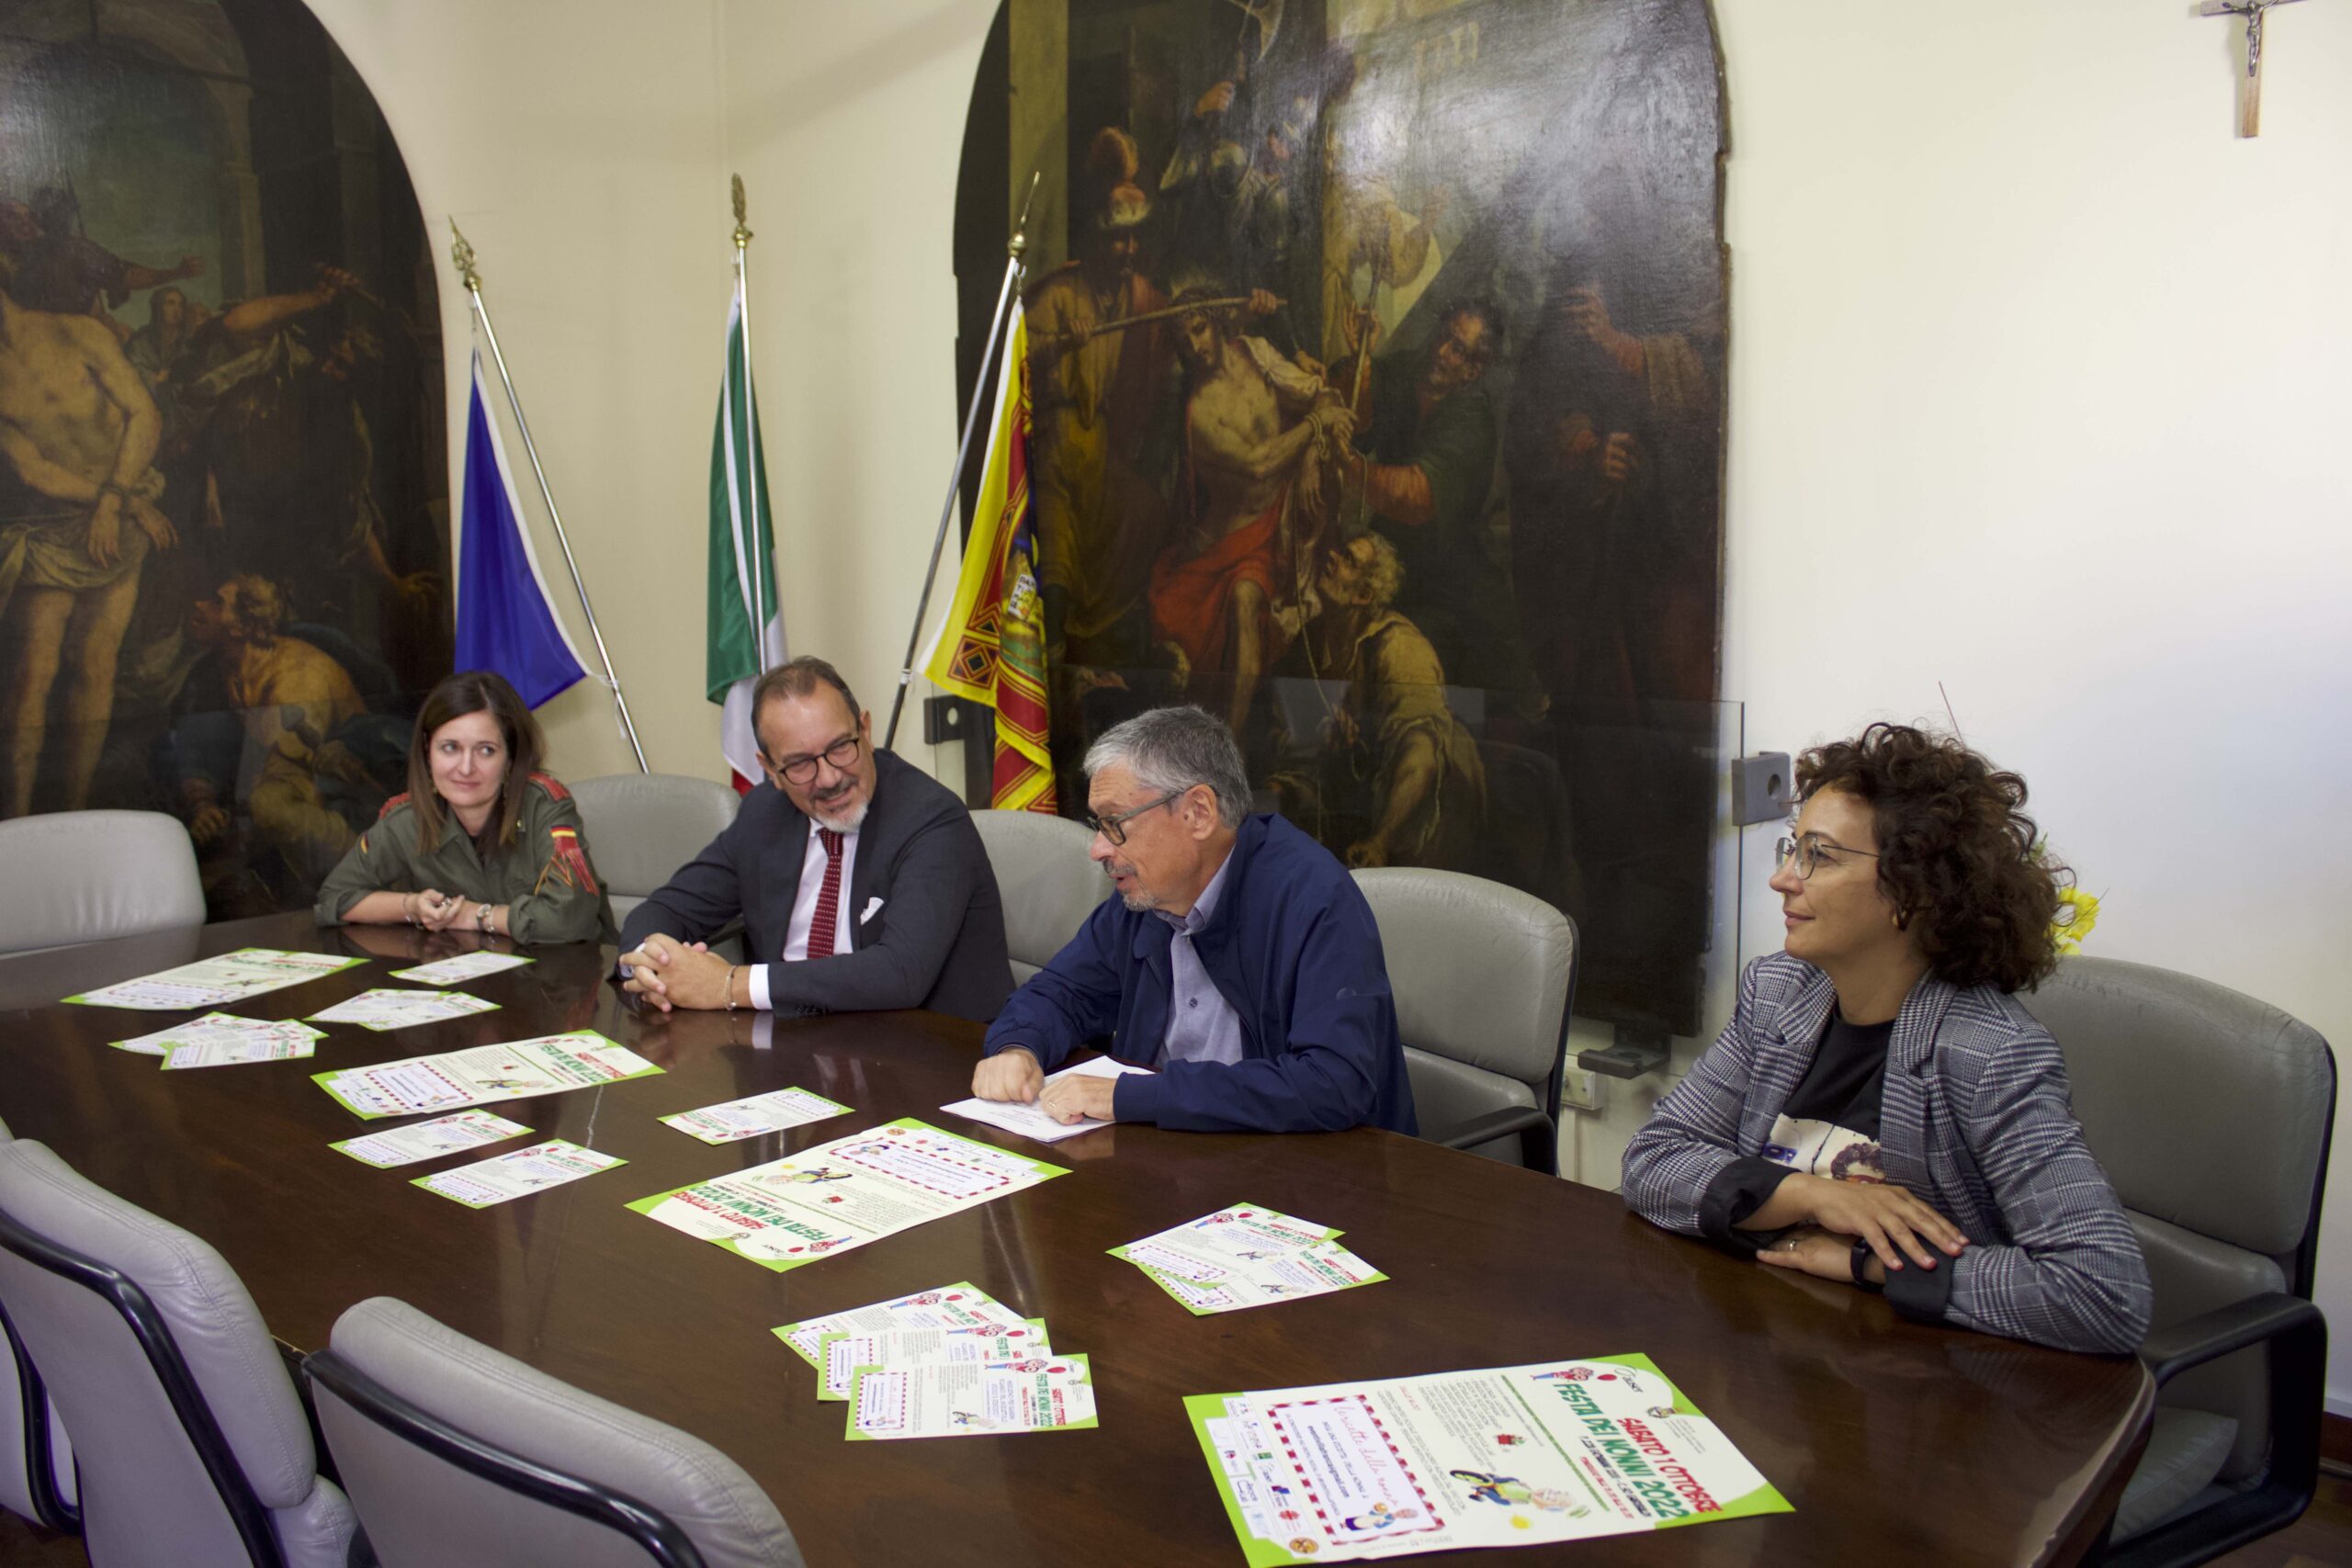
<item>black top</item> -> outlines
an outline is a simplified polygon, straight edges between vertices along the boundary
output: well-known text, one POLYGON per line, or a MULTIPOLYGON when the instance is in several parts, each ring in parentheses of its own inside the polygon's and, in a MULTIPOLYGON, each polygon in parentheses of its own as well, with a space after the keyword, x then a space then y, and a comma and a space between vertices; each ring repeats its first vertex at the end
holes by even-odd
MULTIPOLYGON (((1880 1133, 1884 1070, 1894 1021, 1865 1025, 1849 1024, 1835 1008, 1804 1077, 1780 1112, 1785 1118, 1828 1122, 1874 1141, 1880 1133)), ((1735 1252, 1752 1253, 1771 1240, 1777 1233, 1736 1228, 1767 1201, 1793 1168, 1756 1155, 1734 1159, 1711 1181, 1699 1211, 1702 1229, 1709 1238, 1735 1252)))
POLYGON ((1826 1032, 1804 1077, 1781 1113, 1793 1119, 1826 1122, 1875 1141, 1879 1134, 1884 1069, 1894 1021, 1865 1025, 1851 1024, 1833 1009, 1826 1032))

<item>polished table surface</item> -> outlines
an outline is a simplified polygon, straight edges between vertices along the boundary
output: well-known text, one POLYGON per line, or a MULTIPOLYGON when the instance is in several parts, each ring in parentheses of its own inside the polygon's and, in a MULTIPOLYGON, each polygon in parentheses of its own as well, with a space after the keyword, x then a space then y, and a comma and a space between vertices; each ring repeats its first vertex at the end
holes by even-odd
POLYGON ((1632 1218, 1616 1196, 1365 1128, 1336 1135, 1206 1135, 1121 1125, 1045 1147, 937 1111, 967 1091, 979 1029, 924 1013, 761 1021, 749 1014, 642 1016, 603 979, 605 957, 591 946, 534 949, 537 963, 466 985, 503 1010, 381 1034, 334 1024, 311 1060, 174 1073, 102 1042, 151 1032, 183 1016, 55 1004, 55 998, 247 944, 348 952, 371 963, 223 1010, 266 1019, 309 1015, 413 962, 473 949, 478 940, 396 929, 322 931, 293 914, 0 961, 0 1116, 108 1189, 202 1235, 241 1273, 275 1335, 296 1351, 322 1348, 338 1314, 361 1298, 389 1293, 555 1376, 696 1434, 734 1458, 770 1493, 815 1564, 1241 1562, 1241 1554, 1180 1403, 1182 1396, 1628 1352, 1646 1352, 1794 1505, 1793 1514, 1511 1552, 1513 1562, 1880 1562, 1891 1551, 1935 1565, 2071 1560, 2095 1529, 2138 1444, 2150 1387, 2136 1360, 2069 1355, 1898 1319, 1883 1299, 1739 1262, 1632 1218), (1058 1348, 1092 1354, 1099 1430, 847 1445, 843 1404, 817 1403, 812 1371, 768 1332, 785 1323, 964 1280, 1047 1324, 1058 1348), (908 1115, 1069 1168, 1073 1174, 780 1276, 626 1210, 625 1202, 908 1115), (626 1167, 477 1212, 410 1186, 410 1179, 526 1142, 379 1171, 328 1149, 330 1141, 401 1122, 361 1123, 309 1080, 312 1072, 579 1028, 595 1028, 667 1068, 665 1075, 494 1107, 536 1130, 628 1158, 626 1167), (1244 1200, 1330 1225, 1390 1280, 1351 1292, 1195 1319, 1107 1248, 1244 1200), (716 1148, 657 1123, 660 1116, 791 1085, 850 1104, 855 1114, 716 1148))

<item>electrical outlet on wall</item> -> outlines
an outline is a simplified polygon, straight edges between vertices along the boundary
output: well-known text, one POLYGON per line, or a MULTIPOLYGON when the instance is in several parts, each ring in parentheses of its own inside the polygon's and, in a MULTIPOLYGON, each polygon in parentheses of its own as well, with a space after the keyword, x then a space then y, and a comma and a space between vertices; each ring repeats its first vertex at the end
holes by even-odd
POLYGON ((1563 1076, 1562 1102, 1564 1106, 1580 1111, 1596 1111, 1604 1109, 1598 1074, 1570 1064, 1563 1076))

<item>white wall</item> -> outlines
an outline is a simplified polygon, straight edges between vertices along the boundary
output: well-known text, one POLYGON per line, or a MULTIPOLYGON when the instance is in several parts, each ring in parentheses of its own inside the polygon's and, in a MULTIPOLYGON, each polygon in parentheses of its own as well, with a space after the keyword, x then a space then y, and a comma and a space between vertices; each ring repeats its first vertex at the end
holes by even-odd
MULTIPOLYGON (((436 253, 450 379, 452 494, 463 456, 469 313, 465 292, 445 260, 452 215, 476 248, 487 301, 642 739, 657 768, 721 778, 716 711, 702 701, 707 465, 723 353, 731 229, 721 150, 716 0, 309 0, 377 97, 401 147, 436 253)), ((557 771, 578 778, 635 769, 603 687, 584 681, 542 709, 557 771)), ((558 612, 593 668, 596 658, 511 422, 497 409, 558 612)))
MULTIPOLYGON (((2270 19, 2265 135, 2233 138, 2233 25, 2145 0, 1880 6, 1860 26, 1850 0, 1719 0, 1734 137, 1727 219, 1734 254, 1724 696, 1746 701, 1749 746, 1792 750, 1879 716, 1934 716, 1940 680, 1968 738, 2032 781, 2036 814, 2107 906, 2089 951, 2175 966, 2256 993, 2352 1044, 2352 836, 2339 818, 2352 777, 2352 481, 2333 444, 2352 417, 2352 8, 2295 6, 2270 19)), ((386 107, 430 219, 455 209, 482 251, 493 303, 592 581, 658 768, 710 773, 715 723, 700 700, 703 496, 727 271, 725 175, 740 169, 752 193, 755 345, 793 646, 834 656, 876 712, 886 709, 953 439, 951 206, 967 93, 994 0, 869 0, 854 5, 312 0, 386 107)), ((1614 1153, 1658 1085, 1608 1086, 1609 1110, 1575 1130, 1580 1176, 1613 1185, 1614 1153)), ((559 766, 582 774, 625 765, 593 693, 558 703, 559 766)), ((2352 1159, 2342 1161, 2323 1247, 2323 1304, 2352 1323, 2352 1159)), ((1777 943, 1759 829, 1747 835, 1747 953, 1777 943)), ((2352 1349, 2341 1349, 2330 1385, 2352 1394, 2352 1349)), ((463 343, 461 297, 444 320, 463 343)))
MULTIPOLYGON (((1747 700, 1750 747, 1792 750, 1876 717, 1936 716, 1941 681, 1968 739, 2030 781, 2035 816, 2104 906, 2087 951, 2183 969, 2265 998, 2352 1049, 2352 472, 2341 454, 2352 398, 2352 12, 2338 5, 2282 8, 2268 22, 2263 135, 2233 139, 2233 25, 2140 0, 1877 7, 1862 27, 1838 3, 1733 0, 1719 8, 1734 130, 1727 217, 1733 267, 1725 695, 1747 700)), ((2338 1159, 2322 1247, 2322 1304, 2352 1325, 2352 1158, 2338 1159)), ((1773 899, 1750 898, 1747 952, 1777 946, 1773 899)), ((2338 1334, 2330 1388, 2352 1393, 2352 1337, 2338 1334)), ((1762 829, 1750 833, 1749 886, 1770 869, 1762 829)))

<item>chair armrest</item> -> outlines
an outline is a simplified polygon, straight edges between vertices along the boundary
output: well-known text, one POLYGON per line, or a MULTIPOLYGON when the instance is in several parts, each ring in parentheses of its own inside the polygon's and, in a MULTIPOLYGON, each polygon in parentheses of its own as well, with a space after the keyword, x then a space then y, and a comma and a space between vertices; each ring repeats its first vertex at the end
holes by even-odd
POLYGON ((1449 1149, 1464 1150, 1509 1134, 1551 1125, 1549 1115, 1537 1107, 1508 1107, 1481 1114, 1464 1124, 1457 1132, 1442 1140, 1431 1140, 1449 1149))
POLYGON ((2314 1330, 2324 1338, 2326 1320, 2310 1300, 2276 1292, 2245 1298, 2151 1333, 2139 1350, 2140 1357, 2159 1387, 2184 1371, 2258 1343, 2301 1331, 2314 1330))

